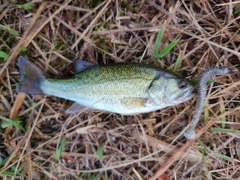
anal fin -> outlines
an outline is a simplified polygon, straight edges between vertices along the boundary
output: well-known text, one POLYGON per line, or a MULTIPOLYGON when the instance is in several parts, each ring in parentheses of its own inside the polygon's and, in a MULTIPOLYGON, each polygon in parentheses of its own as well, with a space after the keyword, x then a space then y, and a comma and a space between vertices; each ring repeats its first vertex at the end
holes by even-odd
POLYGON ((89 108, 80 104, 76 102, 74 103, 67 109, 65 113, 68 114, 75 114, 83 111, 89 109, 89 108))

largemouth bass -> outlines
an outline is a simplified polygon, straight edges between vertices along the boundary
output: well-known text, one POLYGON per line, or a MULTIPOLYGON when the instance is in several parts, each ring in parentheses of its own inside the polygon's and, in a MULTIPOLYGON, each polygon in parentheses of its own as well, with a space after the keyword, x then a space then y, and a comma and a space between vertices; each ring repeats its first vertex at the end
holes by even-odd
POLYGON ((21 75, 21 80, 17 87, 17 92, 23 92, 27 94, 41 94, 52 95, 74 101, 76 102, 67 110, 67 113, 77 113, 83 110, 83 107, 88 108, 102 110, 127 115, 151 112, 165 107, 178 104, 188 100, 195 96, 193 92, 194 87, 190 83, 179 77, 169 72, 152 65, 136 63, 120 63, 105 65, 93 65, 85 61, 76 61, 76 70, 77 72, 74 78, 70 79, 52 79, 45 77, 44 72, 34 64, 21 56, 18 61, 21 75))

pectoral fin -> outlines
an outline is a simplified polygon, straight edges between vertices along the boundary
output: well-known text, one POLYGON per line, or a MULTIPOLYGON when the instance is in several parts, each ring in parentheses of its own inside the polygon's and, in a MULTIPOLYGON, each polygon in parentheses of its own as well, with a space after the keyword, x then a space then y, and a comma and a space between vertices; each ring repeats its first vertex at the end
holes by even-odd
POLYGON ((148 98, 144 98, 132 97, 130 98, 129 96, 128 98, 124 98, 121 100, 124 106, 127 106, 125 107, 131 109, 135 108, 139 108, 148 107, 154 105, 155 105, 155 102, 151 100, 153 99, 148 98))
POLYGON ((157 105, 155 101, 150 97, 149 98, 145 98, 145 102, 144 105, 145 107, 149 107, 156 106, 157 105))

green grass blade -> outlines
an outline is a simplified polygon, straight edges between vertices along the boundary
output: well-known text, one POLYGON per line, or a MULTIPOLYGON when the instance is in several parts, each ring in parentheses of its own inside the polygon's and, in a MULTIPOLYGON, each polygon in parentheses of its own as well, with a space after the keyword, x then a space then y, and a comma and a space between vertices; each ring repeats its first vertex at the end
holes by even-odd
POLYGON ((9 54, 5 53, 4 51, 0 51, 0 58, 4 58, 5 59, 9 58, 9 54))
POLYGON ((158 33, 156 40, 154 44, 153 51, 153 55, 155 59, 158 54, 158 50, 162 41, 164 33, 164 29, 161 29, 158 33))
POLYGON ((236 14, 240 13, 240 8, 237 8, 235 12, 233 13, 236 14))
POLYGON ((34 6, 30 3, 27 3, 23 4, 17 4, 17 7, 27 9, 32 9, 33 7, 34 6))
POLYGON ((101 145, 99 148, 98 146, 97 153, 99 160, 102 160, 103 156, 103 147, 101 145))
POLYGON ((23 163, 17 170, 15 166, 11 166, 11 169, 10 167, 11 170, 6 170, 1 173, 8 176, 9 176, 13 178, 18 175, 19 175, 22 170, 23 170, 24 166, 23 163), (17 172, 14 172, 15 171, 17 172))
MULTIPOLYGON (((221 114, 225 113, 225 107, 223 102, 221 102, 220 105, 220 112, 221 114)), ((222 116, 224 117, 221 117, 222 124, 222 128, 225 128, 226 122, 226 116, 222 116)))
POLYGON ((232 161, 232 159, 230 157, 220 153, 216 152, 215 155, 220 158, 228 161, 232 161))
POLYGON ((162 58, 172 50, 170 49, 173 49, 179 41, 180 40, 177 40, 173 41, 162 51, 157 55, 154 57, 158 59, 161 58, 162 58))
POLYGON ((236 134, 240 134, 240 130, 229 129, 217 128, 212 128, 210 129, 214 132, 228 133, 236 134))
POLYGON ((28 49, 24 47, 20 47, 19 50, 22 52, 26 52, 27 50, 28 49))
POLYGON ((200 149, 202 157, 202 159, 205 165, 206 161, 206 160, 204 148, 202 143, 199 139, 198 142, 200 146, 200 149))
POLYGON ((9 170, 6 170, 2 172, 2 174, 12 177, 14 177, 15 173, 9 170))
POLYGON ((24 164, 23 164, 15 171, 15 175, 17 175, 23 170, 24 166, 24 164))
POLYGON ((3 129, 9 127, 9 126, 13 126, 19 129, 20 129, 25 132, 27 130, 20 125, 21 121, 19 119, 11 120, 0 115, 0 120, 4 121, 5 122, 1 124, 1 126, 3 129))
POLYGON ((61 158, 62 154, 63 151, 65 147, 67 142, 67 138, 64 138, 61 142, 59 147, 54 157, 54 159, 59 160, 61 158))
POLYGON ((181 66, 182 62, 182 60, 183 60, 181 56, 178 56, 178 57, 174 66, 174 70, 173 71, 177 73, 179 70, 181 66))
POLYGON ((89 180, 97 180, 97 179, 94 175, 90 175, 89 180))
POLYGON ((0 168, 4 166, 8 160, 10 158, 8 157, 4 158, 4 160, 0 155, 0 168))
POLYGON ((20 34, 15 30, 7 26, 0 24, 0 28, 1 27, 6 30, 7 30, 13 34, 17 36, 20 36, 20 34))

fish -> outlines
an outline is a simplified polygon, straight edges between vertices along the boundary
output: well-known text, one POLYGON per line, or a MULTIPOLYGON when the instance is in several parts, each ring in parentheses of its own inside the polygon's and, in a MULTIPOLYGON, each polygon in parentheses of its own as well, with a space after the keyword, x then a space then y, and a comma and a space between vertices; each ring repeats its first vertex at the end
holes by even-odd
POLYGON ((194 91, 195 87, 183 78, 168 71, 153 65, 142 63, 115 63, 104 65, 95 65, 89 62, 82 60, 75 60, 74 63, 76 73, 74 77, 67 79, 55 79, 51 78, 32 62, 21 55, 18 60, 21 77, 20 81, 17 86, 17 92, 21 92, 33 95, 52 95, 69 100, 74 101, 73 105, 69 107, 65 112, 69 114, 74 113, 78 113, 86 109, 91 109, 102 110, 107 112, 116 113, 123 115, 132 115, 151 112, 170 106, 182 103, 193 98, 196 94, 194 91))

